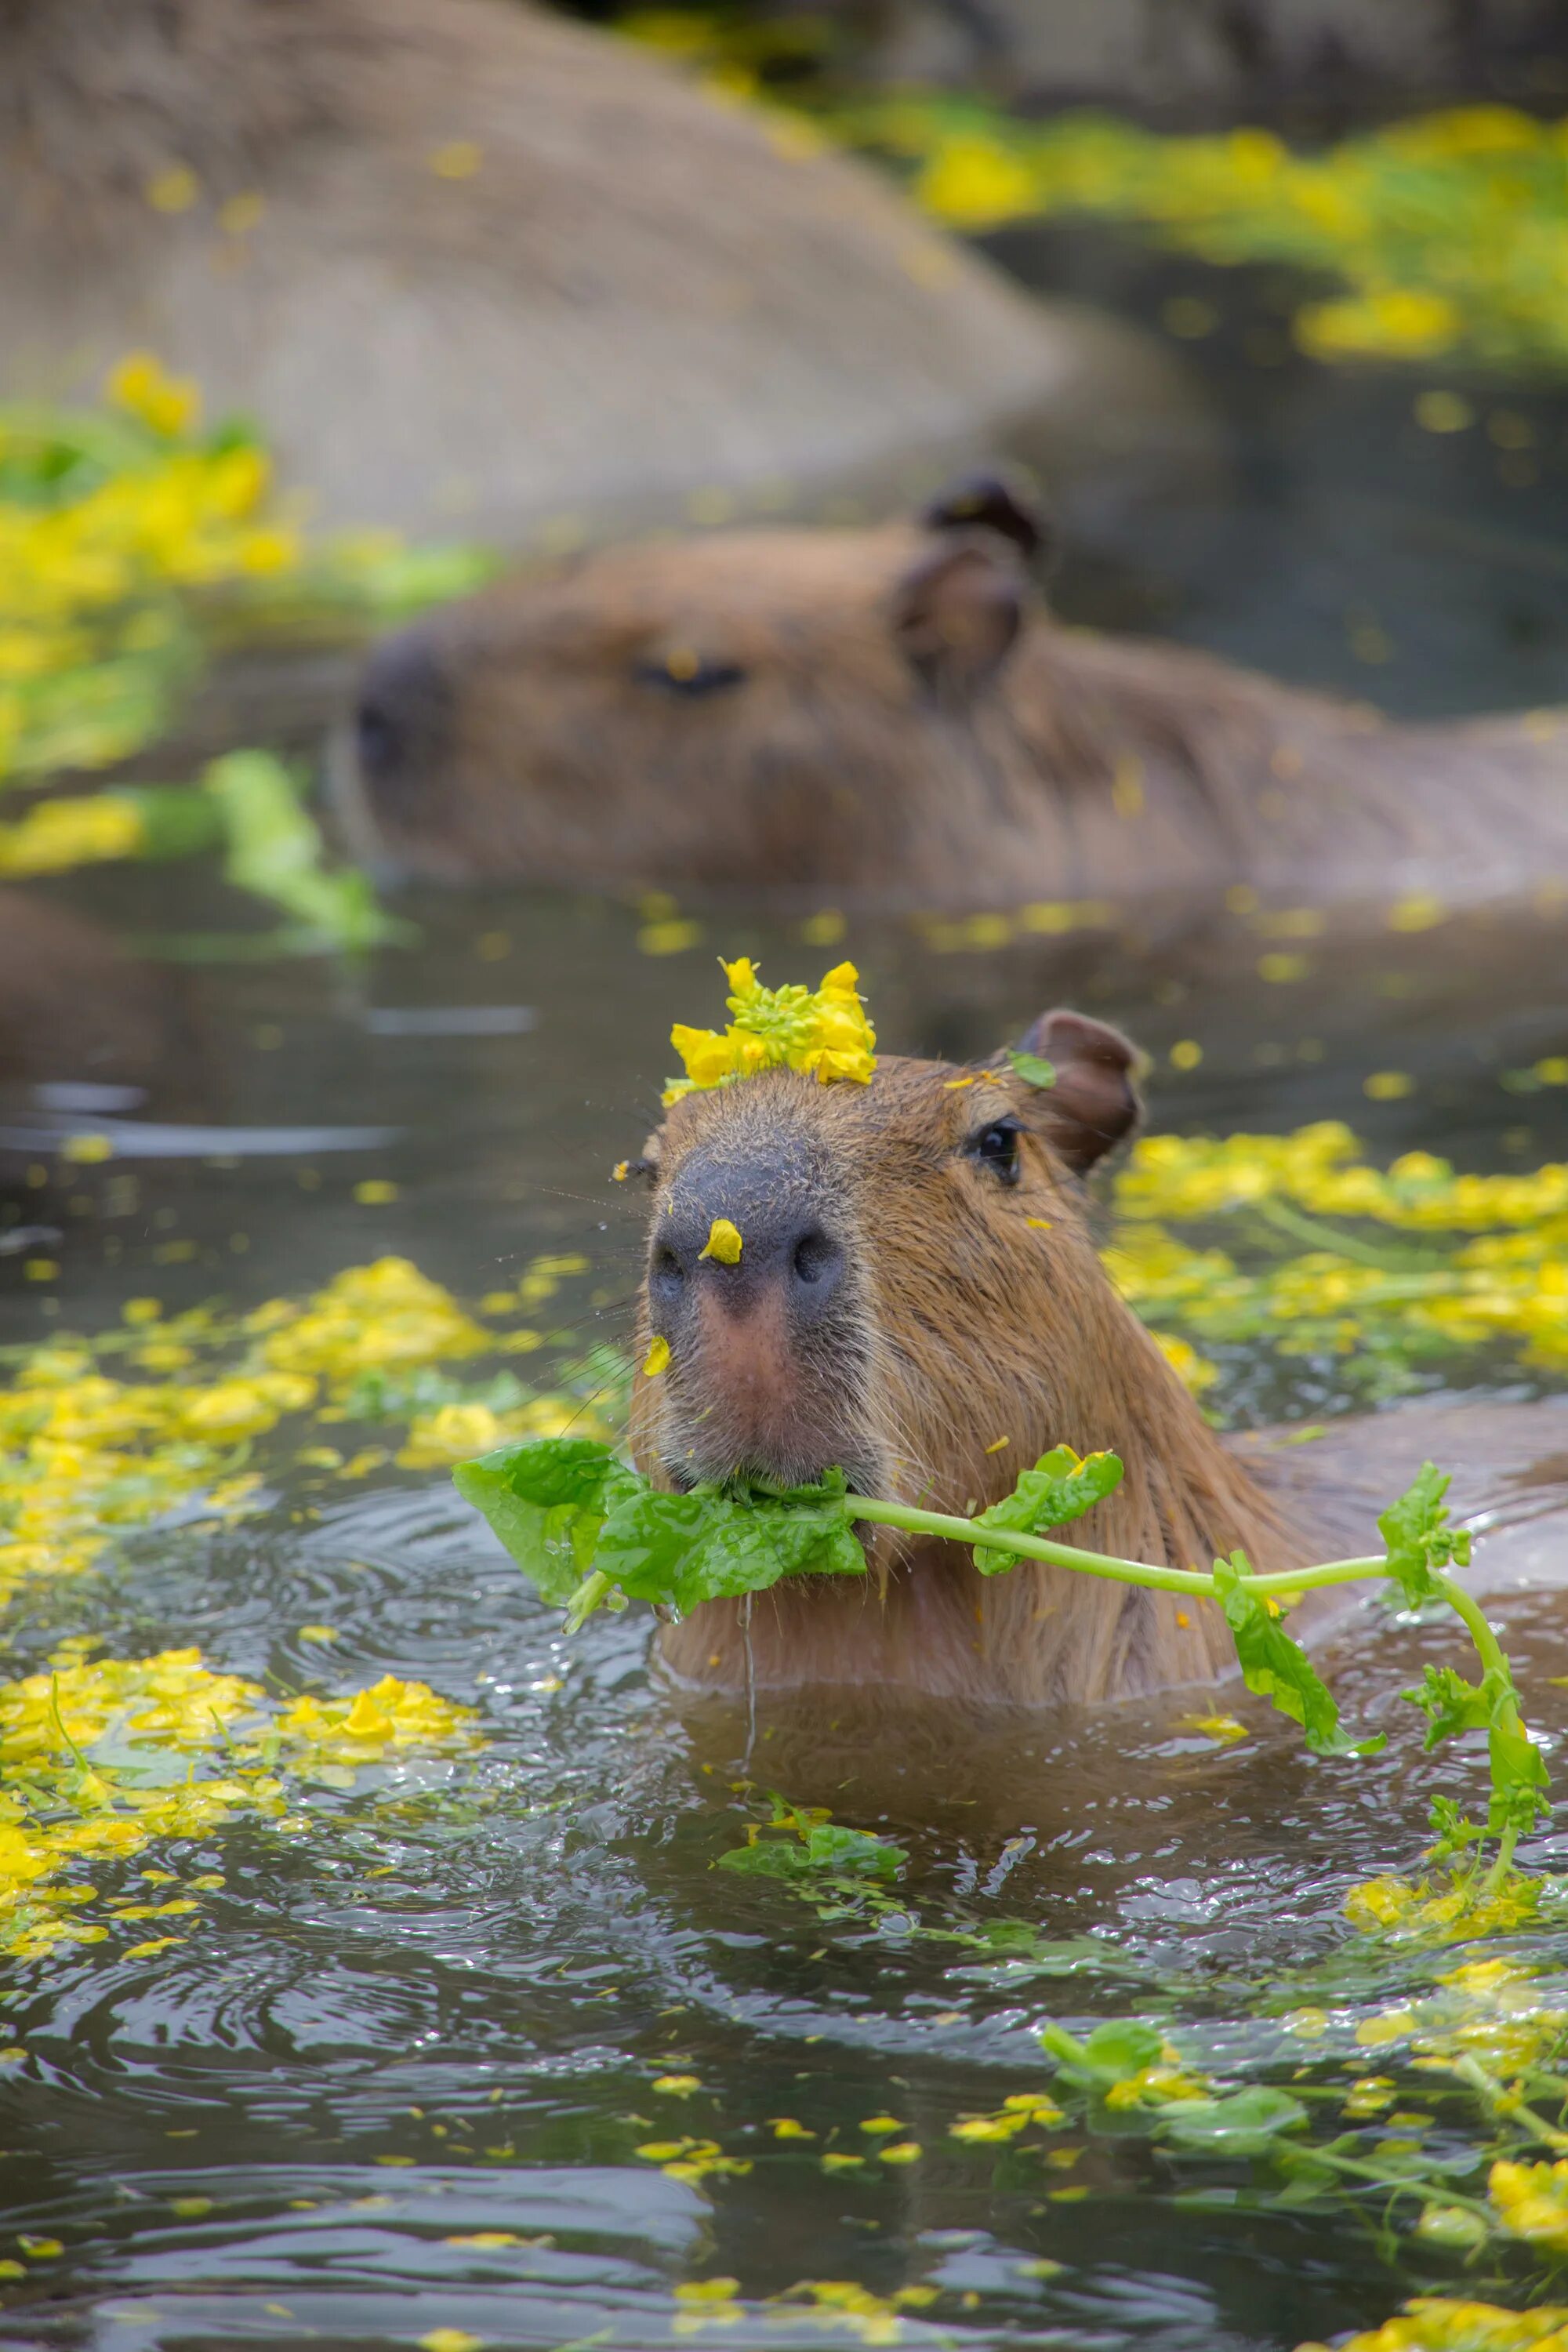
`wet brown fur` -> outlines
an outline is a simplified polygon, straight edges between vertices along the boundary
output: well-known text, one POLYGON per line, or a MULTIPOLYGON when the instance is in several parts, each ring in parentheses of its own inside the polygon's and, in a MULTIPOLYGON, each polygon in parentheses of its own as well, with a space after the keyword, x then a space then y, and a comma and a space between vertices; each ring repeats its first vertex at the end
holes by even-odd
POLYGON ((329 517, 418 529, 468 527, 491 543, 517 544, 544 518, 663 511, 700 488, 816 478, 964 436, 1047 394, 1063 365, 1060 331, 984 263, 923 226, 876 173, 829 153, 796 154, 750 110, 716 105, 689 78, 637 47, 507 0, 0 0, 0 382, 13 397, 89 393, 126 349, 145 344, 205 384, 210 405, 259 415, 289 479, 306 485, 329 517), (184 210, 158 211, 145 192, 182 167, 198 184, 184 210), (481 151, 468 176, 441 177, 430 158, 458 142, 481 151), (235 226, 224 205, 259 197, 235 226))
POLYGON ((509 874, 552 884, 649 884, 685 892, 742 887, 800 903, 983 909, 1047 900, 1173 898, 1246 883, 1277 903, 1373 907, 1426 892, 1457 904, 1520 892, 1568 875, 1568 732, 1556 714, 1425 726, 1389 725, 1369 709, 1286 688, 1193 650, 1068 629, 1034 598, 1018 551, 993 534, 895 525, 872 530, 781 530, 619 547, 542 578, 508 583, 431 619, 384 652, 367 686, 411 751, 367 795, 380 843, 417 870, 455 880, 509 874), (697 665, 736 682, 684 693, 675 674, 697 665))
POLYGON ((97 922, 32 890, 0 890, 0 1088, 27 1108, 33 1086, 52 1081, 142 1087, 166 1113, 201 1099, 207 1073, 205 1049, 183 984, 163 969, 135 961, 97 922))
MULTIPOLYGON (((952 1512, 995 1500, 1051 1445, 1114 1449, 1127 1466, 1122 1487, 1064 1538, 1125 1557, 1203 1569, 1240 1545, 1259 1567, 1289 1568, 1315 1556, 1310 1514, 1294 1512, 1289 1528, 1210 1428, 1156 1345, 1112 1290, 1094 1249, 1088 1202, 1073 1169, 1103 1147, 1094 1068, 1065 1066, 1053 1093, 1033 1089, 1000 1057, 977 1076, 943 1064, 884 1057, 871 1084, 826 1087, 785 1072, 691 1096, 673 1108, 661 1129, 649 1234, 655 1248, 688 1167, 776 1152, 780 1168, 797 1160, 803 1136, 819 1155, 818 1193, 846 1236, 857 1369, 838 1382, 836 1429, 817 1397, 802 1409, 814 1426, 817 1469, 835 1460, 884 1496, 952 1512), (1021 1181, 1010 1190, 963 1153, 964 1140, 1009 1110, 1025 1121, 1021 1181)), ((717 1688, 846 1685, 1033 1706, 1098 1699, 1210 1676, 1235 1657, 1216 1608, 1034 1563, 982 1579, 963 1548, 880 1531, 867 1583, 804 1579, 758 1598, 747 1637, 742 1603, 710 1602, 663 1636, 667 1664, 689 1684, 717 1688)), ((637 1389, 632 1426, 638 1462, 665 1483, 720 1473, 747 1450, 732 1355, 719 1368, 703 1344, 637 1389)), ((644 1288, 639 1355, 660 1321, 644 1288)))

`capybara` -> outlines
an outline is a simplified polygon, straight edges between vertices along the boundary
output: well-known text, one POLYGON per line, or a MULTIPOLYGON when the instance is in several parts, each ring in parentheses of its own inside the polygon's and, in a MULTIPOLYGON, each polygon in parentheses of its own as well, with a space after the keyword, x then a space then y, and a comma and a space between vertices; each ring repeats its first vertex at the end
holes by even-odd
POLYGON ((793 529, 620 546, 543 576, 498 585, 384 643, 365 677, 344 797, 390 856, 431 877, 767 892, 784 902, 979 910, 1038 901, 1189 899, 1245 883, 1276 904, 1367 908, 1425 893, 1456 905, 1520 893, 1568 875, 1568 733, 1557 714, 1427 725, 1384 724, 1370 709, 1283 687, 1190 649, 1064 627, 1048 616, 1031 588, 1038 521, 1007 480, 977 477, 936 501, 919 522, 863 530, 793 529))
POLYGON ((0 1098, 8 1109, 48 1108, 37 1088, 127 1090, 132 1100, 151 1096, 165 1112, 200 1097, 206 1061, 184 985, 168 969, 139 961, 94 919, 31 889, 0 889, 0 1098))
POLYGON ((121 352, 143 345, 202 383, 211 404, 254 414, 324 519, 522 542, 542 521, 563 532, 683 509, 697 492, 814 488, 922 451, 973 446, 986 426, 1018 414, 1104 408, 1121 373, 1136 409, 1142 337, 1025 298, 985 262, 932 230, 868 167, 816 149, 808 131, 715 100, 647 49, 506 0, 0 0, 0 381, 12 397, 91 391, 121 352))
MULTIPOLYGON (((1562 1550, 1563 1516, 1545 1523, 1548 1489, 1563 1487, 1563 1410, 1481 1405, 1383 1415, 1312 1446, 1219 1437, 1099 1264, 1080 1176, 1135 1123, 1131 1048, 1117 1032, 1079 1014, 1042 1015, 1024 1043, 1056 1066, 1056 1085, 1037 1088, 1003 1054, 973 1066, 884 1057, 868 1084, 825 1084, 784 1069, 689 1094, 671 1108, 639 1164, 652 1194, 637 1349, 667 1340, 668 1367, 637 1382, 631 1430, 639 1467, 674 1488, 740 1473, 795 1484, 840 1465, 856 1491, 953 1513, 993 1503, 1056 1444, 1117 1452, 1125 1479, 1066 1539, 1136 1560, 1205 1569, 1240 1546, 1261 1572, 1381 1550, 1374 1517, 1410 1481, 1426 1451, 1462 1471, 1458 1500, 1504 1526, 1519 1516, 1522 1549, 1498 1544, 1495 1574, 1541 1579, 1540 1551, 1562 1550), (712 1221, 722 1216, 742 1235, 735 1264, 706 1254, 712 1221)), ((1097 1700, 1213 1676, 1236 1662, 1216 1606, 1032 1562, 982 1579, 964 1547, 868 1529, 870 1578, 798 1580, 744 1602, 707 1602, 661 1636, 667 1664, 690 1685, 727 1691, 831 1685, 1027 1706, 1097 1700)), ((1321 1618, 1314 1594, 1292 1623, 1321 1618)))

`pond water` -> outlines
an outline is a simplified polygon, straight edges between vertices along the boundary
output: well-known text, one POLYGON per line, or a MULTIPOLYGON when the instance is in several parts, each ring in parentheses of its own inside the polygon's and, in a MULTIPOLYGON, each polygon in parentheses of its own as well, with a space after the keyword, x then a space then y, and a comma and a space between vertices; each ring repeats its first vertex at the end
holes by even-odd
MULTIPOLYGON (((649 1620, 600 1617, 569 1643, 433 1464, 397 1464, 412 1408, 378 1423, 361 1396, 347 1423, 292 1416, 254 1439, 255 1508, 133 1529, 75 1577, 26 1580, 8 1609, 14 1676, 83 1654, 137 1659, 186 1646, 280 1702, 415 1677, 476 1713, 479 1737, 290 1780, 281 1818, 252 1811, 93 1865, 90 1916, 110 1932, 14 1961, 0 2037, 0 2346, 640 2347, 708 2332, 733 2348, 868 2342, 1063 2345, 1079 2352, 1273 2352, 1384 2317, 1414 2291, 1538 2294, 1540 2249, 1412 2234, 1421 2202, 1281 2191, 1291 2176, 1244 2149, 1184 2149, 1131 2109, 1075 2106, 1012 2137, 952 2131, 1050 2083, 1038 2028, 1137 2014, 1172 2032, 1185 2064, 1224 2083, 1288 2084, 1366 2153, 1400 2130, 1480 2199, 1488 2125, 1376 2021, 1494 1948, 1531 1963, 1534 2010, 1568 2009, 1568 1950, 1544 1928, 1477 1953, 1371 1947, 1342 1916, 1354 1883, 1415 1864, 1433 1787, 1475 1801, 1475 1758, 1428 1767, 1398 1691, 1428 1659, 1464 1663, 1444 1629, 1358 1618, 1329 1660, 1346 1713, 1391 1735, 1374 1762, 1313 1760, 1237 1689, 1037 1725, 889 1716, 868 1724, 683 1706, 648 1669, 649 1620), (898 1841, 909 1862, 871 1895, 738 1876, 713 1866, 784 1794, 824 1802, 898 1841), (1210 1704, 1241 1718, 1245 1740, 1194 1727, 1210 1704)), ((670 911, 511 892, 405 899, 421 939, 351 975, 309 961, 181 965, 198 1045, 171 1132, 137 1135, 159 1102, 108 1117, 114 1157, 71 1164, 58 1148, 100 1117, 35 1097, 6 1106, 17 1218, 58 1232, 0 1261, 5 1343, 121 1330, 127 1299, 253 1308, 391 1254, 485 1310, 498 1349, 458 1371, 558 1391, 587 1348, 623 1339, 640 1251, 636 1212, 607 1177, 654 1122, 670 1021, 718 1018, 717 951, 758 953, 774 981, 851 953, 888 1049, 979 1053, 1064 999, 1124 1023, 1151 1051, 1156 1126, 1272 1132, 1342 1116, 1379 1160, 1421 1147, 1487 1171, 1568 1158, 1568 1089, 1527 1076, 1568 1051, 1560 920, 1476 919, 1304 962, 1290 984, 1263 985, 1247 920, 989 940, 864 922, 830 944, 741 908, 699 909, 678 952, 646 951, 670 911), (523 1312, 544 1343, 526 1356, 498 1347, 523 1312)), ((1068 610, 1170 628, 1239 657, 1426 712, 1562 696, 1564 410, 1554 394, 1468 388, 1478 405, 1530 418, 1537 478, 1517 483, 1484 428, 1438 440, 1413 425, 1408 376, 1326 377, 1255 339, 1279 329, 1270 289, 1057 236, 1010 248, 1040 278, 1110 280, 1130 315, 1201 298, 1224 322, 1191 350, 1227 423, 1229 471, 1065 571, 1068 610)), ((1226 1352, 1217 1399, 1235 1421, 1335 1414, 1358 1398, 1353 1359, 1282 1356, 1268 1331, 1226 1352)), ((72 891, 127 936, 211 931, 212 886, 144 872, 72 891)), ((1540 1596, 1502 1612, 1532 1721, 1563 1729, 1568 1618, 1540 1596)), ((1517 1396, 1562 1383, 1501 1345, 1428 1365, 1427 1381, 1517 1396)))

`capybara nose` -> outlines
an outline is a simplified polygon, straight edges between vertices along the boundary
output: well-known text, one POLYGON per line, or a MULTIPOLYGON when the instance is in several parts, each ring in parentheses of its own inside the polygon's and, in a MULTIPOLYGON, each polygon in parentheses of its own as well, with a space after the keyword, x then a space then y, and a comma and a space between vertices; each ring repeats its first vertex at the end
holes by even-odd
POLYGON ((447 672, 426 630, 415 626, 390 637, 374 649, 365 667, 356 712, 355 730, 358 761, 363 783, 377 800, 393 806, 418 799, 447 749, 451 731, 452 689, 447 672))
POLYGON ((827 1309, 841 1286, 845 1271, 845 1249, 811 1206, 792 1204, 781 1211, 735 1202, 732 1216, 714 1213, 706 1198, 684 1202, 661 1218, 654 1238, 648 1287, 657 1310, 676 1315, 700 1293, 712 1297, 729 1317, 742 1318, 754 1313, 765 1300, 781 1300, 792 1323, 814 1320, 827 1309))

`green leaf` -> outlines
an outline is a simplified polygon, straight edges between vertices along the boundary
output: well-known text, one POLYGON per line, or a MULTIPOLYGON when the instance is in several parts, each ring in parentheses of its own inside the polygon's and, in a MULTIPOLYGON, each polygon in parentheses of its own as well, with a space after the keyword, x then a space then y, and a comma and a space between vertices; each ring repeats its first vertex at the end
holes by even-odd
POLYGON ((145 786, 128 789, 113 796, 132 803, 140 818, 143 834, 140 857, 151 861, 174 860, 206 850, 222 837, 221 815, 211 796, 196 785, 145 786))
POLYGON ((842 1473, 836 1489, 807 1490, 816 1500, 738 1495, 706 1486, 680 1496, 641 1490, 620 1503, 605 1520, 593 1565, 633 1598, 665 1603, 685 1613, 707 1600, 764 1591, 785 1577, 805 1574, 865 1574, 865 1559, 847 1515, 842 1473))
POLYGON ((609 1513, 647 1490, 647 1481, 616 1456, 608 1446, 592 1440, 563 1438, 507 1446, 454 1467, 453 1481, 462 1497, 479 1510, 546 1602, 564 1606, 593 1569, 600 1532, 609 1513))
POLYGON ((1381 1733, 1356 1742, 1342 1729, 1336 1703, 1300 1646, 1284 1630, 1262 1599, 1246 1590, 1241 1579, 1251 1573, 1245 1553, 1237 1551, 1230 1560, 1216 1559, 1214 1571, 1216 1591, 1234 1639, 1246 1685, 1256 1695, 1267 1696, 1279 1710, 1301 1726, 1308 1745, 1315 1753, 1365 1756, 1378 1753, 1387 1742, 1381 1733))
POLYGON ((406 936, 407 929, 384 915, 366 877, 356 870, 326 868, 321 831, 305 811, 289 769, 270 752, 246 750, 230 753, 208 764, 202 783, 218 809, 226 843, 226 877, 231 885, 275 905, 332 947, 362 949, 391 938, 406 936))
MULTIPOLYGON (((1113 1453, 1097 1452, 1081 1458, 1069 1447, 1058 1445, 1021 1475, 1014 1491, 978 1515, 977 1525, 1037 1535, 1082 1517, 1116 1489, 1123 1476, 1123 1465, 1113 1453)), ((986 1547, 973 1548, 974 1567, 983 1574, 1001 1573, 1017 1565, 1019 1556, 986 1547)))
POLYGON ((1510 1723, 1492 1723, 1489 1732, 1489 1758, 1492 1788, 1489 1807, 1489 1829, 1496 1834, 1510 1829, 1520 1834, 1529 1834, 1538 1816, 1550 1814, 1552 1808, 1547 1791, 1548 1775, 1544 1760, 1516 1716, 1510 1723))
POLYGON ((1377 1525, 1386 1545, 1388 1572, 1411 1607, 1442 1597, 1434 1581, 1433 1570, 1455 1564, 1467 1565, 1470 1557, 1469 1530, 1450 1528, 1445 1497, 1451 1480, 1429 1461, 1424 1464, 1408 1491, 1380 1516, 1377 1525))
POLYGON ((810 1875, 809 1866, 804 1847, 774 1839, 734 1849, 719 1855, 716 1867, 738 1874, 795 1881, 810 1875))
POLYGON ((1431 1850, 1431 1858, 1441 1863, 1483 1839, 1488 1833, 1485 1826, 1468 1818, 1458 1804, 1443 1795, 1436 1795, 1431 1801, 1428 1817, 1437 1842, 1431 1850))
POLYGON ((1306 2108, 1284 2090, 1257 2084, 1217 2100, 1176 2100, 1159 2111, 1156 2127, 1169 2139, 1190 2150, 1215 2155, 1249 2156, 1266 2153, 1279 2134, 1298 2127, 1309 2121, 1306 2108))
POLYGON ((614 1592, 689 1612, 704 1601, 763 1591, 785 1577, 805 1574, 865 1574, 866 1562, 848 1515, 845 1475, 830 1471, 819 1486, 778 1496, 738 1493, 706 1486, 681 1495, 657 1492, 601 1442, 564 1438, 508 1446, 456 1467, 453 1479, 463 1497, 480 1510, 545 1600, 566 1605, 591 1575, 595 1601, 614 1592))
POLYGON ((890 1879, 909 1858, 907 1851, 872 1833, 829 1822, 814 1824, 808 1833, 805 1851, 807 1866, 814 1870, 827 1870, 836 1874, 890 1879))
POLYGON ((873 1833, 830 1822, 798 1823, 795 1839, 763 1839, 719 1856, 717 1866, 732 1872, 795 1881, 828 1877, 892 1880, 909 1858, 908 1851, 873 1833))
POLYGON ((1165 2041, 1160 2030, 1134 2018, 1103 2022, 1081 2042, 1062 2027, 1050 2023, 1041 2030, 1040 2041, 1047 2053, 1057 2059, 1061 2074, 1082 2087, 1100 2092, 1121 2081, 1129 2080, 1160 2062, 1165 2041))
POLYGON ((1006 1051, 1006 1057, 1014 1071, 1030 1086, 1042 1089, 1053 1087, 1057 1082, 1056 1066, 1047 1059, 1024 1050, 1008 1047, 1006 1051))
POLYGON ((1424 1711, 1429 1719, 1424 1745, 1428 1753, 1446 1739, 1473 1729, 1490 1729, 1510 1709, 1518 1710, 1518 1695, 1510 1672, 1494 1667, 1487 1669, 1479 1685, 1471 1685, 1452 1668, 1426 1665, 1422 1685, 1403 1691, 1400 1696, 1424 1711))

